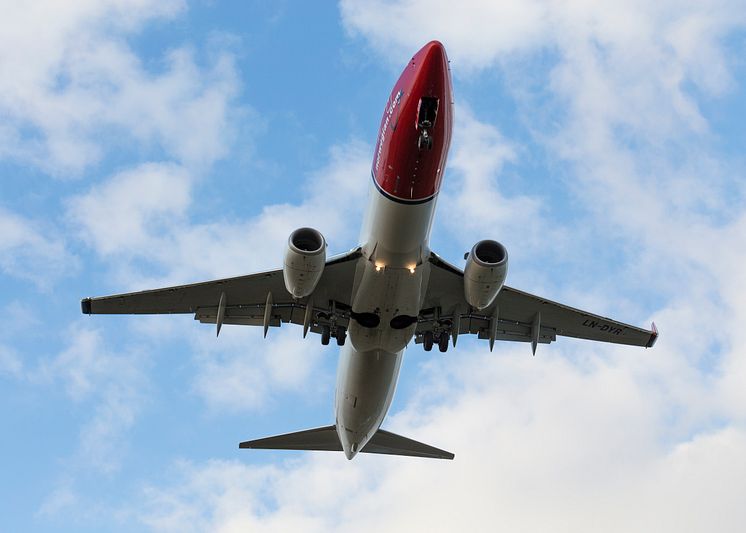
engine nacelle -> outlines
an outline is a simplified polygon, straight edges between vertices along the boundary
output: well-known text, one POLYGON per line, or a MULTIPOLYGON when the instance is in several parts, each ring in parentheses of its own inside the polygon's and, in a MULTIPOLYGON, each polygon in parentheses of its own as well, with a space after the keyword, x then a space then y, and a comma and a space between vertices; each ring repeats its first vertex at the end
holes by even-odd
POLYGON ((298 229, 291 233, 284 259, 283 274, 286 288, 291 295, 296 298, 302 298, 312 294, 322 275, 326 260, 326 242, 322 234, 315 229, 306 227, 298 229))
POLYGON ((479 310, 489 307, 493 302, 504 284, 507 275, 508 257, 507 249, 501 244, 493 240, 483 240, 476 243, 468 255, 464 273, 464 288, 466 301, 473 307, 479 310))

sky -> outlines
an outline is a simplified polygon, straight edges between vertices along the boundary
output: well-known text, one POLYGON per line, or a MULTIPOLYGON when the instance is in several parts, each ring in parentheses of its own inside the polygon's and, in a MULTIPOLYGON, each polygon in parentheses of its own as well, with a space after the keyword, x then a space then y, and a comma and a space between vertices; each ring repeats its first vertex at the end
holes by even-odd
POLYGON ((746 351, 741 340, 746 308, 746 5, 743 0, 591 2, 580 0, 376 0, 241 2, 169 0, 86 0, 19 2, 0 0, 0 311, 0 531, 476 531, 741 532, 746 516, 746 351), (432 249, 456 265, 478 239, 495 238, 508 247, 508 285, 645 328, 655 320, 661 336, 652 350, 560 338, 532 356, 528 345, 499 343, 491 354, 484 343, 463 337, 446 355, 410 346, 385 428, 456 453, 454 462, 360 454, 350 463, 342 454, 238 450, 243 440, 332 423, 337 348, 301 338, 301 327, 284 327, 269 333, 227 325, 220 334, 186 316, 82 316, 80 298, 278 269, 289 232, 307 224, 323 232, 333 255, 358 245, 376 133, 390 89, 409 58, 432 38, 442 41, 449 53, 455 99, 454 136, 433 230, 432 249))

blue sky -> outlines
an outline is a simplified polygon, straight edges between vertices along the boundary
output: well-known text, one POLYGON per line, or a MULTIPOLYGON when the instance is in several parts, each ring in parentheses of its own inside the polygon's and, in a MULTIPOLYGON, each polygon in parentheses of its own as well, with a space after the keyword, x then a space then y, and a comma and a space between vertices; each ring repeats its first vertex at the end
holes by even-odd
POLYGON ((0 417, 6 435, 0 442, 0 531, 185 531, 366 530, 739 531, 746 518, 746 357, 739 334, 746 319, 746 179, 744 109, 746 5, 741 1, 632 3, 555 1, 443 2, 418 0, 322 2, 73 1, 3 6, 0 33, 0 417), (567 340, 540 347, 535 359, 526 345, 499 344, 494 352, 467 338, 445 356, 413 347, 407 352, 397 394, 385 427, 457 453, 453 462, 325 454, 238 451, 239 440, 331 423, 337 352, 289 327, 269 333, 227 326, 216 341, 213 329, 185 317, 83 317, 79 298, 240 274, 279 266, 288 233, 309 224, 324 232, 333 254, 356 246, 376 132, 389 90, 409 57, 431 38, 443 41, 451 59, 456 107, 454 139, 433 233, 432 248, 455 264, 477 239, 497 238, 510 250, 509 285, 641 326, 655 320, 662 335, 653 351, 567 340))

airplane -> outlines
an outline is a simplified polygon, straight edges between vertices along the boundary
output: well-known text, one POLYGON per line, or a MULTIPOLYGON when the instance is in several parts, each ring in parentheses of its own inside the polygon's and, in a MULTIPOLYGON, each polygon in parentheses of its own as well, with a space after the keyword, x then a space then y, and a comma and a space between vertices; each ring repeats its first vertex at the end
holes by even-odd
POLYGON ((335 424, 240 443, 239 448, 342 451, 350 461, 358 452, 449 459, 455 458, 453 453, 380 429, 392 401, 405 349, 412 340, 430 352, 436 344, 441 353, 456 345, 459 335, 471 334, 487 341, 491 352, 496 341, 529 342, 534 356, 538 345, 551 343, 561 336, 652 348, 659 336, 654 323, 646 330, 566 306, 504 285, 509 258, 505 246, 494 240, 479 240, 466 255, 463 271, 429 250, 430 233, 452 134, 453 104, 449 62, 443 44, 434 40, 420 49, 405 66, 384 108, 372 165, 368 207, 360 245, 344 254, 326 259, 327 244, 321 232, 306 226, 290 233, 281 269, 238 277, 81 300, 83 314, 143 314, 192 313, 200 323, 215 324, 217 336, 224 324, 262 326, 265 338, 269 329, 287 323, 302 325, 302 334, 317 333, 324 346, 333 338, 340 347, 335 394, 335 424))

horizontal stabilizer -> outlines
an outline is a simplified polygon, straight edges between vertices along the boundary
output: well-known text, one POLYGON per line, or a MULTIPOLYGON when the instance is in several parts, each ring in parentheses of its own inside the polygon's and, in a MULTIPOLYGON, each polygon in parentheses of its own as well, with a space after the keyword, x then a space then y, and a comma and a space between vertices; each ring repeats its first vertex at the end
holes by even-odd
POLYGON ((238 448, 269 449, 302 450, 313 450, 342 451, 342 447, 340 442, 334 425, 321 427, 248 441, 241 442, 238 448))
MULTIPOLYGON (((340 442, 334 425, 300 431, 243 442, 238 447, 250 449, 271 449, 325 451, 342 451, 342 446, 340 442)), ((383 430, 378 430, 361 451, 363 453, 370 453, 422 457, 446 459, 454 459, 454 454, 402 436, 383 430)))
POLYGON ((371 453, 397 455, 423 457, 445 459, 453 459, 455 454, 384 430, 378 430, 371 439, 361 451, 364 453, 371 453))

